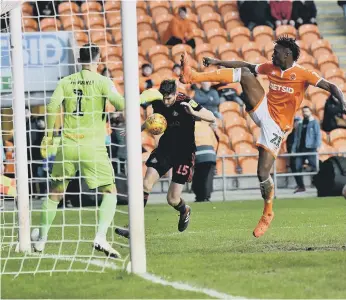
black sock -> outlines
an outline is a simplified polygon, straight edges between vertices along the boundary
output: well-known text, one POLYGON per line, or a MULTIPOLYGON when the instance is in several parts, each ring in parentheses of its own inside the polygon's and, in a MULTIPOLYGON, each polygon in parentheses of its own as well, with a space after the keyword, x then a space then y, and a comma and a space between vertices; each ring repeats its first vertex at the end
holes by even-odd
POLYGON ((145 192, 143 193, 144 197, 143 195, 144 203, 144 208, 146 205, 148 200, 149 194, 150 193, 145 192))
POLYGON ((186 209, 186 207, 185 203, 183 199, 181 199, 178 205, 172 207, 181 213, 185 213, 186 209))

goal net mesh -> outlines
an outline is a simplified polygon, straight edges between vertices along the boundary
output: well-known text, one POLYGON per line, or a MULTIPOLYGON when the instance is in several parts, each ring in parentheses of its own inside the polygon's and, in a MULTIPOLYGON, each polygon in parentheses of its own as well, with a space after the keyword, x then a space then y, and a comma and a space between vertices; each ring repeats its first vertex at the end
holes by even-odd
MULTIPOLYGON (((105 268, 120 269, 125 268, 129 257, 128 241, 114 233, 115 227, 122 227, 128 223, 127 207, 120 204, 127 201, 126 178, 126 166, 123 155, 125 144, 120 133, 125 123, 120 113, 116 112, 107 100, 105 110, 106 125, 100 135, 104 135, 104 143, 100 147, 106 147, 111 160, 118 188, 118 203, 116 213, 111 226, 107 232, 107 241, 122 255, 121 259, 112 259, 93 249, 93 241, 97 230, 99 206, 102 200, 102 194, 89 189, 86 177, 78 171, 73 177, 59 205, 56 216, 48 235, 48 240, 42 253, 33 252, 25 254, 18 252, 18 214, 16 192, 16 150, 13 142, 16 138, 13 121, 13 94, 11 48, 8 11, 20 5, 22 1, 1 1, 1 127, 3 146, 1 153, 2 158, 1 191, 1 273, 16 275, 28 273, 81 272, 103 272, 105 268)), ((31 229, 40 226, 42 202, 46 200, 50 189, 52 167, 61 141, 64 137, 64 104, 54 126, 54 140, 55 150, 46 160, 40 155, 40 147, 47 123, 47 107, 59 80, 75 72, 80 71, 80 67, 77 62, 79 49, 83 44, 91 42, 99 45, 101 52, 101 62, 98 70, 100 74, 110 77, 119 92, 123 95, 123 79, 121 33, 120 1, 85 1, 81 4, 74 1, 39 1, 22 3, 22 17, 25 94, 22 104, 26 106, 26 125, 31 229)), ((97 115, 92 112, 88 116, 96 124, 97 115)), ((75 162, 79 170, 84 161, 75 162)), ((95 168, 98 162, 98 158, 95 153, 95 168)))

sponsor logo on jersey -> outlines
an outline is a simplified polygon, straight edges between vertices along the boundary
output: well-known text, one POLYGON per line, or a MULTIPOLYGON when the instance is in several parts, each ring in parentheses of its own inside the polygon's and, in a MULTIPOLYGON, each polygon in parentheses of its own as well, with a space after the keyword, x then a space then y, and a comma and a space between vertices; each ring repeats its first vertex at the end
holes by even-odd
POLYGON ((179 115, 178 112, 174 111, 173 111, 172 115, 176 117, 177 116, 179 115))
POLYGON ((157 159, 154 157, 155 158, 151 159, 151 163, 158 163, 157 159))
POLYGON ((291 73, 290 76, 290 80, 296 80, 296 74, 295 73, 291 73))
POLYGON ((293 94, 294 93, 294 89, 290 87, 280 85, 272 83, 273 82, 270 82, 269 87, 271 90, 278 91, 285 93, 293 94))
POLYGON ((194 100, 190 100, 189 103, 192 108, 197 108, 198 106, 198 102, 197 104, 194 100))

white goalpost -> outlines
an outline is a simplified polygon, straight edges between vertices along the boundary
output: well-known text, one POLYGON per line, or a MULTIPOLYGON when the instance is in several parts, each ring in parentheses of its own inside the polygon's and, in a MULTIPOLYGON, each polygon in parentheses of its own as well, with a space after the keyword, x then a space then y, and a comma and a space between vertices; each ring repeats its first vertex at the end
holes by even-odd
MULTIPOLYGON (((122 48, 122 56, 124 80, 124 88, 126 123, 127 171, 128 192, 119 196, 128 197, 128 209, 118 205, 114 219, 107 233, 107 241, 122 254, 122 258, 113 259, 92 249, 92 243, 97 227, 99 203, 98 193, 85 189, 85 178, 80 175, 72 178, 78 187, 77 192, 71 188, 63 196, 62 207, 57 210, 57 215, 49 233, 46 248, 42 253, 33 252, 30 234, 32 229, 39 226, 42 202, 48 197, 49 170, 53 162, 49 159, 43 160, 34 155, 39 152, 40 144, 33 143, 32 136, 39 137, 44 133, 44 129, 33 124, 46 120, 47 114, 46 107, 59 80, 79 70, 76 54, 82 43, 78 39, 82 34, 88 36, 88 42, 94 42, 93 29, 87 27, 94 14, 78 12, 77 16, 83 21, 84 27, 54 32, 31 31, 22 35, 23 18, 34 20, 34 25, 42 26, 40 19, 22 15, 21 8, 22 1, 1 1, 1 15, 9 11, 9 27, 1 30, 1 57, 5 63, 1 67, 1 124, 6 124, 5 128, 1 127, 2 139, 11 142, 12 134, 15 170, 14 177, 16 185, 17 195, 14 199, 1 195, 2 204, 0 208, 2 244, 1 257, 1 275, 12 275, 63 272, 102 272, 108 269, 130 269, 132 273, 141 274, 146 273, 146 256, 144 222, 142 162, 141 147, 141 123, 139 99, 138 59, 136 1, 122 1, 121 2, 121 28, 112 29, 112 34, 118 30, 122 32, 122 42, 116 41, 114 37, 109 37, 110 30, 107 24, 104 29, 96 28, 96 33, 104 30, 105 42, 100 41, 102 64, 107 68, 114 62, 107 50, 108 46, 122 48), (114 228, 122 225, 129 223, 131 240, 115 236, 114 228), (84 197, 94 198, 94 206, 83 206, 84 197), (80 204, 74 207, 66 205, 73 197, 80 204), (6 87, 3 83, 6 77, 10 78, 10 85, 6 87), (31 111, 31 118, 26 115, 26 109, 31 111)), ((6 159, 4 176, 12 176, 6 168, 9 164, 8 153, 10 146, 5 142, 6 159)), ((55 134, 61 135, 61 125, 55 128, 55 134)), ((122 146, 112 143, 107 146, 111 154, 113 146, 122 146)), ((106 11, 102 10, 99 14, 103 16, 106 24, 106 11)), ((109 121, 112 117, 112 112, 106 112, 109 121)), ((116 68, 111 77, 121 71, 116 68)), ((119 161, 111 156, 113 163, 119 161)), ((70 16, 62 16, 72 19, 72 11, 70 16)), ((113 131, 119 129, 112 126, 113 131)), ((63 18, 56 12, 56 16, 63 18)))

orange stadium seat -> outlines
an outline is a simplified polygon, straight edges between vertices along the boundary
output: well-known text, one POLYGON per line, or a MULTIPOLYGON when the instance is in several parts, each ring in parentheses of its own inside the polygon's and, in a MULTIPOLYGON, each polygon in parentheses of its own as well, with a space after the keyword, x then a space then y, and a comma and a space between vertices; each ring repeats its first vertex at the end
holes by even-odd
POLYGON ((312 41, 311 47, 311 51, 314 57, 318 57, 324 55, 328 55, 332 53, 333 52, 330 44, 329 41, 322 39, 320 39, 313 42, 312 41))
MULTIPOLYGON (((229 142, 221 142, 221 145, 220 143, 217 149, 217 156, 223 156, 234 155, 234 151, 231 150, 229 146, 229 142)), ((231 159, 235 159, 233 158, 228 158, 231 159)))
POLYGON ((207 13, 211 13, 214 12, 215 5, 214 1, 210 1, 210 0, 208 1, 196 1, 194 2, 195 6, 195 9, 198 15, 202 15, 207 13))
POLYGON ((115 44, 122 44, 122 34, 120 29, 114 29, 111 31, 115 42, 115 44))
POLYGON ((305 42, 301 40, 296 40, 297 45, 300 47, 300 55, 304 55, 309 54, 310 50, 310 49, 309 45, 305 42))
POLYGON ((249 60, 249 57, 256 56, 260 56, 261 54, 260 46, 255 42, 249 42, 245 44, 244 44, 241 49, 242 54, 246 62, 247 61, 249 60))
POLYGON ((106 62, 117 62, 122 61, 122 48, 121 46, 113 45, 107 45, 107 47, 102 47, 100 48, 101 52, 101 61, 106 62))
POLYGON ((315 67, 315 58, 312 56, 308 54, 304 54, 300 55, 297 62, 301 65, 308 69, 314 69, 315 67))
POLYGON ((299 108, 304 108, 302 107, 307 106, 311 109, 309 110, 313 110, 313 106, 312 102, 306 99, 302 99, 304 100, 302 101, 299 108))
POLYGON ((157 72, 163 69, 165 69, 171 72, 173 72, 172 71, 174 64, 171 60, 166 59, 164 60, 157 60, 153 62, 153 66, 156 73, 157 72))
POLYGON ((245 119, 241 117, 238 113, 229 111, 224 113, 225 130, 227 131, 230 129, 228 128, 237 127, 242 127, 246 129, 247 129, 247 124, 245 119))
POLYGON ((143 51, 147 52, 149 49, 157 44, 157 41, 158 37, 156 32, 152 31, 140 31, 138 35, 138 40, 140 45, 143 50, 143 51))
POLYGON ((244 27, 238 27, 236 28, 231 30, 230 32, 230 36, 232 43, 234 43, 237 49, 241 48, 243 45, 244 44, 249 42, 250 40, 250 31, 248 28, 244 27))
POLYGON ((298 29, 300 39, 304 41, 308 44, 310 45, 315 41, 319 39, 320 39, 320 34, 317 26, 316 25, 308 24, 304 24, 299 27, 299 31, 298 29))
POLYGON ((203 57, 204 56, 208 56, 212 57, 215 56, 215 55, 213 51, 212 45, 207 43, 203 43, 205 44, 200 44, 196 46, 195 51, 195 53, 197 61, 201 61, 203 57))
POLYGON ((187 19, 191 21, 192 23, 192 27, 194 28, 198 28, 199 26, 199 21, 198 16, 192 13, 188 13, 190 14, 187 14, 187 19))
POLYGON ((104 1, 104 10, 105 12, 112 11, 120 11, 121 7, 121 2, 119 1, 104 1))
POLYGON ((102 6, 99 2, 95 1, 86 1, 88 2, 83 2, 81 6, 81 11, 84 15, 88 15, 91 12, 101 12, 102 10, 102 6))
POLYGON ((225 175, 233 175, 237 174, 236 169, 236 163, 231 159, 224 159, 222 162, 222 159, 217 159, 216 164, 216 172, 218 176, 221 176, 223 173, 223 171, 225 175))
POLYGON ((103 31, 105 30, 94 30, 90 32, 90 36, 91 42, 95 43, 99 45, 107 44, 108 43, 112 43, 112 35, 108 32, 103 31))
POLYGON ((286 35, 291 38, 296 38, 297 34, 296 28, 290 25, 282 25, 278 27, 277 27, 275 31, 277 39, 278 38, 281 36, 286 35))
POLYGON ((148 1, 149 7, 149 9, 153 18, 155 18, 159 16, 163 16, 169 14, 170 10, 169 3, 168 1, 148 1))
POLYGON ((107 67, 110 72, 112 75, 112 77, 116 77, 122 72, 123 68, 123 66, 122 61, 114 61, 112 62, 107 62, 107 67))
POLYGON ((216 48, 221 60, 225 60, 221 57, 224 55, 230 54, 231 53, 233 55, 238 56, 238 52, 234 44, 230 43, 225 43, 220 45, 214 46, 214 52, 216 52, 216 48))
POLYGON ((329 93, 317 87, 313 86, 309 86, 306 92, 308 96, 310 99, 310 100, 314 101, 314 98, 317 97, 318 94, 323 94, 327 96, 324 98, 328 98, 329 94, 329 93))
POLYGON ((338 140, 341 139, 345 139, 346 137, 346 129, 345 129, 337 128, 339 129, 335 129, 330 132, 330 139, 331 143, 333 143, 338 140))
POLYGON ((85 19, 86 27, 90 29, 104 29, 106 25, 105 19, 102 15, 96 14, 91 14, 86 18, 85 19))
POLYGON ((106 12, 106 19, 109 27, 112 28, 116 28, 120 29, 121 27, 121 16, 120 11, 109 11, 111 12, 106 12))
POLYGON ((138 32, 143 31, 153 30, 152 29, 152 18, 150 16, 146 15, 138 15, 137 18, 137 28, 138 32))
MULTIPOLYGON (((170 23, 173 16, 170 14, 165 14, 163 15, 157 15, 154 17, 154 21, 156 25, 157 30, 161 38, 166 31, 170 23)), ((150 1, 150 3, 154 2, 155 1, 150 1)))
POLYGON ((250 116, 249 114, 246 114, 246 119, 249 131, 252 132, 253 132, 254 129, 258 127, 251 117, 250 116))
POLYGON ((345 74, 343 70, 336 68, 338 69, 329 69, 325 71, 324 75, 325 79, 329 80, 330 81, 339 86, 339 85, 343 85, 345 82, 345 74))
POLYGON ((40 20, 40 25, 41 31, 45 32, 52 31, 59 31, 61 28, 61 21, 58 19, 51 17, 53 18, 45 18, 40 20))
POLYGON ((322 110, 323 111, 324 109, 327 98, 327 97, 324 98, 317 98, 313 99, 314 111, 315 109, 316 113, 318 113, 322 110))
POLYGON ((228 13, 231 12, 237 12, 238 10, 237 2, 235 1, 224 1, 221 0, 217 1, 217 7, 221 15, 224 16, 228 13))
POLYGON ((325 131, 321 130, 322 141, 323 141, 328 144, 329 142, 329 133, 328 135, 325 131))
POLYGON ((266 46, 264 45, 270 44, 268 43, 273 43, 274 36, 273 35, 273 30, 271 27, 267 26, 257 26, 252 30, 254 40, 261 50, 266 46))
POLYGON ((325 154, 321 155, 321 153, 334 152, 336 152, 336 148, 335 150, 334 147, 333 147, 323 142, 322 142, 321 146, 318 151, 319 155, 319 160, 324 161, 328 159, 330 157, 334 156, 334 154, 325 154))
POLYGON ((227 34, 226 30, 222 28, 214 28, 207 31, 206 34, 208 41, 208 42, 214 46, 221 45, 227 42, 228 37, 227 34))
POLYGON ((219 105, 219 112, 222 114, 228 111, 231 111, 236 112, 240 114, 240 105, 238 103, 231 101, 225 101, 219 105))
POLYGON ((89 42, 89 40, 88 36, 86 32, 77 31, 75 32, 74 33, 74 37, 78 45, 83 45, 89 42))
POLYGON ((218 28, 222 27, 221 24, 221 18, 219 14, 214 12, 210 13, 207 13, 200 16, 200 20, 203 28, 206 32, 211 29, 219 27, 218 28))
POLYGON ((268 61, 265 57, 258 55, 254 55, 250 56, 247 56, 247 59, 250 63, 255 64, 259 64, 264 63, 268 61))
POLYGON ((264 48, 265 57, 269 60, 273 59, 272 58, 272 57, 274 50, 274 43, 269 43, 265 45, 264 48))
POLYGON ((196 45, 199 45, 204 43, 205 35, 204 36, 204 31, 198 28, 193 28, 193 36, 195 40, 196 45))
POLYGON ((33 32, 38 31, 38 24, 36 20, 31 18, 24 17, 23 19, 22 17, 22 22, 23 32, 33 32))
POLYGON ((336 55, 332 54, 328 55, 323 55, 317 58, 317 60, 318 66, 321 72, 324 73, 329 69, 333 69, 338 68, 338 59, 336 55))
POLYGON ((157 60, 167 60, 169 57, 169 48, 163 45, 156 45, 149 49, 148 54, 150 61, 153 62, 157 60))
POLYGON ((75 14, 79 13, 80 9, 80 8, 75 2, 67 1, 59 4, 58 8, 58 12, 60 19, 65 18, 63 17, 68 17, 75 14))
POLYGON ((22 5, 22 16, 33 16, 33 6, 26 2, 25 1, 22 5))
POLYGON ((136 5, 137 17, 142 16, 147 14, 147 5, 145 1, 137 1, 136 5))
POLYGON ((193 53, 193 50, 191 46, 184 44, 178 44, 174 46, 173 46, 171 50, 172 52, 172 56, 174 61, 180 61, 181 57, 185 50, 191 57, 193 53))
POLYGON ((260 126, 259 128, 255 123, 256 126, 251 130, 255 143, 256 142, 259 140, 259 139, 261 132, 260 126))
POLYGON ((239 143, 248 142, 246 143, 253 144, 253 141, 254 143, 253 137, 247 130, 242 127, 233 127, 228 130, 228 136, 230 137, 233 149, 239 143))
POLYGON ((275 161, 276 172, 279 173, 287 173, 287 164, 288 166, 287 158, 285 157, 278 157, 275 161))
POLYGON ((78 31, 83 29, 84 27, 84 23, 82 19, 75 15, 70 15, 72 16, 68 16, 61 19, 62 25, 65 31, 78 31))
POLYGON ((256 158, 248 157, 245 159, 239 160, 241 169, 242 170, 242 174, 255 175, 257 174, 257 166, 258 162, 256 158))
POLYGON ((238 27, 242 27, 244 25, 240 19, 239 14, 238 12, 232 11, 224 15, 223 18, 226 30, 229 32, 234 29, 238 27))
POLYGON ((217 117, 215 122, 219 130, 220 129, 222 132, 223 130, 223 122, 220 118, 219 120, 217 117))
POLYGON ((227 150, 230 146, 230 143, 229 138, 226 134, 222 132, 218 132, 219 142, 219 149, 223 148, 227 148, 227 150))
POLYGON ((336 149, 339 152, 346 152, 346 138, 342 139, 340 139, 336 141, 335 140, 332 144, 332 147, 336 149))

